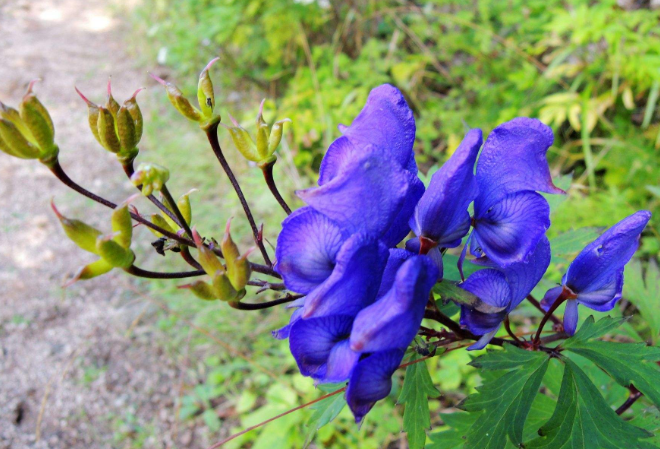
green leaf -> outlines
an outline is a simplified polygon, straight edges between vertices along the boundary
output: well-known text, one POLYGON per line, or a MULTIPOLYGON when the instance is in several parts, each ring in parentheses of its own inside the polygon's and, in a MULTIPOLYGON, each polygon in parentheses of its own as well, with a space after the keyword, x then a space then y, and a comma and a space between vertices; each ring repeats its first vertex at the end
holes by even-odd
POLYGON ((565 366, 561 389, 556 408, 551 418, 539 431, 539 437, 523 445, 527 449, 562 449, 566 448, 577 449, 648 449, 656 447, 639 439, 652 437, 652 433, 623 421, 612 409, 603 398, 596 387, 579 367, 569 359, 564 359, 565 366))
POLYGON ((625 268, 624 296, 632 301, 639 311, 644 320, 649 325, 653 344, 657 344, 660 339, 660 313, 656 312, 660 309, 660 298, 657 293, 660 292, 660 271, 655 260, 651 259, 648 264, 645 276, 644 275, 641 262, 634 258, 625 268))
POLYGON ((582 250, 586 245, 597 238, 600 234, 598 228, 586 227, 568 231, 558 235, 550 240, 553 257, 567 256, 575 254, 582 250))
MULTIPOLYGON (((405 405, 403 421, 403 427, 408 437, 408 444, 411 449, 419 449, 424 447, 426 440, 426 430, 431 427, 428 403, 428 397, 438 397, 439 392, 435 387, 427 369, 426 361, 410 364, 406 369, 403 386, 399 397, 398 402, 405 405)), ((420 356, 416 354, 412 354, 411 361, 417 360, 420 356)))
MULTIPOLYGON (((443 257, 443 275, 444 279, 453 281, 460 282, 461 280, 460 274, 458 270, 457 265, 459 258, 458 256, 451 254, 444 254, 443 257)), ((467 260, 466 260, 463 266, 463 271, 466 278, 470 276, 471 274, 484 268, 480 266, 474 264, 467 260)))
MULTIPOLYGON (((318 430, 332 421, 338 416, 346 404, 344 394, 340 393, 326 398, 310 406, 310 409, 314 411, 306 424, 309 428, 303 448, 307 447, 312 441, 314 436, 318 430)), ((335 390, 342 387, 340 385, 333 390, 335 390)))
POLYGON ((589 317, 578 333, 562 345, 567 351, 577 354, 588 359, 610 375, 616 382, 625 387, 633 385, 658 407, 660 407, 660 369, 655 362, 660 361, 660 348, 647 346, 643 343, 624 343, 593 340, 596 336, 604 334, 604 329, 612 329, 614 323, 622 321, 606 317, 594 323, 593 317, 589 317), (595 328, 599 328, 599 332, 595 332, 595 328), (587 329, 583 332, 585 325, 587 329))
POLYGON ((494 307, 484 302, 475 295, 459 287, 457 283, 445 279, 433 287, 433 292, 440 295, 442 302, 445 303, 451 300, 452 301, 458 304, 468 306, 485 313, 496 313, 504 309, 503 307, 494 307))
POLYGON ((493 351, 475 359, 471 365, 484 370, 506 370, 507 372, 498 378, 485 382, 482 386, 477 388, 477 393, 470 395, 462 405, 463 409, 471 413, 483 412, 466 434, 465 449, 499 449, 505 447, 507 438, 516 446, 522 443, 524 425, 532 404, 538 393, 541 382, 549 363, 549 356, 542 352, 526 351, 506 344, 504 351, 493 351))
MULTIPOLYGON (((559 205, 568 199, 568 195, 563 195, 549 194, 541 193, 547 200, 550 207, 550 212, 553 213, 556 211, 559 205)), ((573 178, 573 174, 567 174, 558 176, 553 179, 553 183, 558 187, 566 191, 570 188, 573 178)))
POLYGON ((585 342, 602 336, 612 331, 622 325, 628 319, 624 317, 615 318, 608 316, 603 318, 596 322, 593 315, 590 315, 584 322, 583 324, 575 335, 564 342, 563 347, 566 348, 577 342, 585 342))

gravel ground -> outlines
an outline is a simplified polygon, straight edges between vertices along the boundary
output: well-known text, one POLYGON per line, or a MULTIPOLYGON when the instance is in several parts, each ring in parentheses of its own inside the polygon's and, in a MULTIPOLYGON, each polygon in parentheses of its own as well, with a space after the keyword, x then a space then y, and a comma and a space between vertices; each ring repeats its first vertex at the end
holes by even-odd
MULTIPOLYGON (((48 205, 53 196, 64 213, 102 224, 109 216, 107 210, 73 194, 37 162, 18 160, 0 153, 0 448, 45 448, 174 447, 205 447, 192 424, 176 423, 175 412, 185 355, 162 350, 149 304, 126 289, 126 277, 115 273, 82 283, 64 290, 60 287, 66 275, 92 259, 66 239, 48 205)), ((131 193, 131 186, 119 174, 114 157, 99 147, 86 126, 86 109, 73 90, 74 85, 101 101, 106 77, 112 74, 116 99, 126 98, 138 87, 147 83, 144 71, 135 69, 123 50, 122 25, 105 10, 107 2, 95 0, 0 0, 0 100, 16 106, 31 78, 42 78, 35 90, 51 112, 56 128, 56 139, 61 149, 61 163, 73 179, 97 192, 108 192, 116 202, 131 193)))

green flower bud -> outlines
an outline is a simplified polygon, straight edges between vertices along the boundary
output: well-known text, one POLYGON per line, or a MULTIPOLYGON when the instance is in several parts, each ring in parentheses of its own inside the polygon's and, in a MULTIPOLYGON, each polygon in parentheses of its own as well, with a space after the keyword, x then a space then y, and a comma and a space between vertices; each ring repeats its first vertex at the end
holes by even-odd
POLYGON ((137 139, 135 125, 133 118, 126 107, 122 106, 117 113, 117 128, 120 145, 122 152, 130 152, 134 150, 138 142, 137 139))
POLYGON ((102 232, 90 226, 79 220, 67 218, 60 213, 53 202, 51 202, 51 207, 59 220, 67 236, 79 247, 84 250, 95 254, 99 254, 96 243, 102 232))
POLYGON ((36 145, 36 143, 29 130, 21 118, 19 111, 15 109, 0 102, 0 118, 4 119, 12 123, 20 132, 27 140, 36 145))
POLYGON ((113 269, 113 266, 111 265, 102 258, 79 269, 75 274, 72 279, 67 282, 64 286, 65 288, 71 285, 79 280, 87 280, 105 274, 113 269))
POLYGON ((89 126, 95 138, 99 144, 103 145, 100 138, 98 129, 99 111, 99 106, 88 100, 81 92, 77 87, 74 88, 78 94, 84 100, 88 107, 88 120, 89 126))
POLYGON ((96 247, 99 255, 109 264, 114 267, 121 268, 129 268, 135 259, 134 253, 129 249, 125 248, 114 240, 116 233, 106 235, 100 235, 96 241, 96 247))
POLYGON ((111 112, 107 109, 103 107, 99 107, 99 113, 97 127, 100 143, 105 149, 113 153, 118 153, 121 149, 120 143, 116 131, 114 118, 111 112))
POLYGON ((227 127, 234 144, 241 154, 250 161, 256 162, 260 159, 254 142, 247 131, 243 128, 240 125, 234 117, 228 114, 234 126, 232 127, 227 127))
POLYGON ((231 271, 227 271, 233 286, 238 290, 244 289, 250 279, 251 273, 251 267, 247 257, 253 252, 255 248, 251 248, 235 260, 233 269, 231 271))
POLYGON ((27 93, 20 104, 19 113, 24 124, 29 129, 30 133, 41 150, 41 157, 48 158, 57 153, 57 149, 54 143, 54 127, 50 116, 47 110, 32 91, 32 87, 36 81, 30 83, 27 93))
POLYGON ((125 101, 123 105, 128 111, 133 119, 135 127, 135 131, 136 145, 141 139, 143 132, 143 117, 140 109, 136 99, 137 95, 144 88, 140 88, 134 93, 132 97, 125 101))
POLYGON ((200 74, 197 93, 198 101, 201 111, 205 118, 210 118, 213 114, 213 110, 215 106, 215 102, 213 85, 209 75, 209 68, 220 58, 217 57, 210 61, 200 74))
MULTIPOLYGON (((235 289, 230 280, 225 273, 217 273, 212 279, 214 292, 217 298, 223 301, 233 301, 239 299, 239 292, 235 289)), ((241 293, 244 295, 244 292, 241 293)))
POLYGON ((240 257, 240 253, 238 247, 231 237, 230 233, 230 229, 231 219, 229 219, 226 224, 225 231, 223 238, 220 245, 224 257, 228 272, 233 271, 236 259, 240 257))
POLYGON ((219 273, 225 273, 225 267, 212 250, 204 245, 200 236, 193 227, 193 238, 199 253, 199 261, 203 269, 209 276, 214 277, 219 273))
POLYGON ((181 196, 177 201, 177 205, 181 213, 187 224, 191 225, 192 219, 192 212, 191 205, 189 197, 191 193, 197 191, 197 189, 192 189, 187 193, 181 196))
POLYGON ((40 152, 39 148, 27 140, 25 136, 20 131, 18 127, 8 120, 4 119, 0 119, 0 139, 2 139, 2 143, 1 147, 3 151, 10 155, 25 159, 35 159, 40 156, 40 152))
POLYGON ((204 281, 199 280, 188 284, 177 287, 183 289, 187 289, 191 290, 194 295, 203 300, 210 301, 218 299, 212 286, 204 281))
POLYGON ((277 121, 273 125, 269 137, 268 149, 267 153, 272 156, 275 152, 281 141, 283 135, 283 131, 284 123, 292 121, 289 118, 277 121))
POLYGON ((169 170, 162 166, 150 163, 141 163, 131 177, 132 183, 142 190, 143 195, 147 196, 151 195, 154 191, 160 191, 165 183, 169 180, 169 170))
MULTIPOLYGON (((158 214, 152 214, 151 219, 152 223, 170 232, 175 233, 175 232, 168 222, 166 221, 164 217, 158 214)), ((163 237, 163 235, 157 231, 154 230, 150 228, 148 229, 158 237, 163 237)))
POLYGON ((112 230, 115 235, 113 239, 116 242, 126 249, 130 248, 132 239, 133 227, 132 219, 128 207, 129 203, 136 198, 140 194, 137 194, 130 197, 124 202, 119 205, 114 210, 111 217, 112 230))
POLYGON ((118 103, 112 95, 111 88, 111 79, 108 79, 107 90, 107 98, 105 108, 109 110, 115 120, 117 118, 117 114, 120 107, 118 103))
POLYGON ((193 121, 199 122, 203 119, 200 111, 190 104, 190 102, 184 97, 182 92, 177 87, 170 83, 165 81, 158 77, 150 73, 151 77, 165 87, 168 98, 174 107, 185 117, 193 121))

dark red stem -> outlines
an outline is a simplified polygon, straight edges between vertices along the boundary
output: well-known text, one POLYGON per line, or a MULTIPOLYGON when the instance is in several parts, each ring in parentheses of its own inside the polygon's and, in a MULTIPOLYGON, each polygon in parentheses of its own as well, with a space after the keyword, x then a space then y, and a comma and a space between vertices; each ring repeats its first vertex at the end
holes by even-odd
POLYGON ((262 168, 263 175, 266 182, 271 192, 279 204, 288 215, 290 215, 292 211, 286 202, 281 195, 276 185, 273 174, 273 169, 275 162, 267 164, 262 168))

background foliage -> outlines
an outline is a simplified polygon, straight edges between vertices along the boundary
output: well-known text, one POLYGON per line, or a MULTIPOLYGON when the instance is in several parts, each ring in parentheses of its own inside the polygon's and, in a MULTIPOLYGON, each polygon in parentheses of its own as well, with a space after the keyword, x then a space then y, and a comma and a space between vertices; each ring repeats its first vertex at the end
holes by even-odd
MULTIPOLYGON (((660 10, 650 10, 648 2, 567 0, 381 1, 338 2, 267 0, 154 0, 134 10, 134 30, 145 65, 153 66, 155 60, 169 69, 182 87, 215 55, 221 55, 218 104, 224 117, 229 110, 252 126, 259 97, 268 96, 266 120, 288 117, 293 120, 281 158, 287 176, 280 176, 290 189, 313 182, 323 151, 337 134, 336 123, 349 123, 362 106, 370 89, 386 81, 402 89, 416 115, 418 129, 416 150, 422 171, 430 173, 454 151, 467 127, 481 127, 486 134, 496 125, 515 116, 536 116, 555 129, 555 143, 549 154, 555 174, 573 174, 573 186, 569 198, 553 206, 553 261, 547 282, 548 286, 583 245, 597 234, 597 227, 609 225, 641 207, 655 212, 637 260, 627 268, 625 299, 614 315, 636 315, 616 332, 621 341, 658 341, 660 325, 657 321, 659 276, 655 260, 660 250, 657 228, 660 215, 660 110, 660 10), (585 226, 589 227, 574 234, 565 232, 585 226)), ((240 323, 224 312, 200 303, 191 309, 189 299, 163 285, 157 289, 184 316, 226 335, 233 348, 248 358, 248 362, 220 348, 207 348, 208 358, 198 367, 201 383, 187 391, 180 412, 189 419, 204 419, 212 436, 244 428, 322 394, 297 373, 284 343, 269 339, 267 333, 288 319, 284 311, 242 318, 240 323), (217 404, 229 402, 232 408, 229 414, 218 413, 217 404), (237 340, 232 335, 251 335, 237 340)), ((404 406, 394 406, 402 384, 396 381, 391 400, 378 404, 359 433, 344 409, 337 420, 313 434, 326 408, 298 412, 232 443, 239 448, 251 442, 254 448, 299 447, 307 440, 320 447, 398 447, 404 406)), ((180 153, 180 145, 190 136, 168 131, 170 119, 160 113, 149 137, 167 165, 191 168, 190 179, 174 178, 181 186, 202 188, 205 196, 194 204, 203 226, 219 226, 236 207, 233 198, 213 198, 213 188, 219 181, 213 170, 180 153)), ((430 402, 432 426, 451 425, 448 436, 462 425, 448 414, 483 380, 468 363, 472 358, 463 351, 453 351, 427 363, 430 377, 442 395, 430 402)), ((259 174, 243 165, 246 187, 266 229, 277 229, 279 218, 266 213, 273 205, 260 187, 259 174)), ((599 382, 608 405, 621 404, 628 392, 581 358, 572 360, 599 382)), ((562 375, 560 367, 551 360, 543 382, 549 397, 558 398, 562 375)), ((522 332, 531 330, 529 316, 537 316, 533 308, 519 308, 513 324, 522 332)), ((186 339, 179 322, 163 320, 163 329, 172 331, 173 341, 186 339)), ((540 399, 532 407, 543 423, 551 416, 553 408, 540 399)), ((636 419, 658 426, 656 411, 636 419)), ((446 440, 431 437, 433 448, 447 447, 446 440)), ((633 408, 637 413, 650 407, 641 400, 633 408)), ((208 339, 191 342, 208 346, 208 339)))

